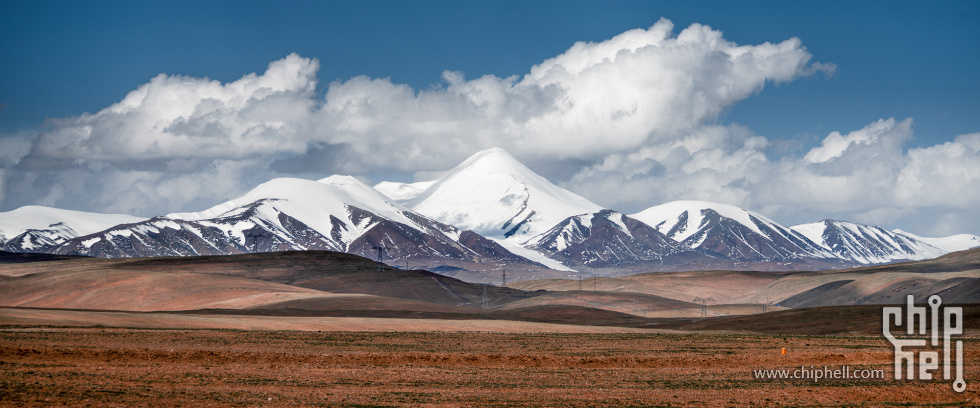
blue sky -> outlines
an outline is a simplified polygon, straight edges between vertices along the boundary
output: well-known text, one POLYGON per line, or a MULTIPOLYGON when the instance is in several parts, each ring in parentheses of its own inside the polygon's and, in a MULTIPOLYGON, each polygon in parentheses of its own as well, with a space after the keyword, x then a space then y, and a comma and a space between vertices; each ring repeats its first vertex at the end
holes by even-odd
POLYGON ((664 16, 679 27, 699 22, 724 32, 725 38, 743 45, 799 37, 816 60, 836 63, 839 70, 832 78, 810 78, 770 89, 735 106, 722 120, 746 124, 762 135, 775 138, 815 137, 833 130, 858 128, 872 117, 915 117, 916 144, 929 144, 980 129, 980 3, 975 1, 743 2, 524 2, 394 1, 337 2, 193 1, 189 2, 107 1, 5 1, 0 18, 4 64, 0 65, 0 102, 7 105, 0 113, 0 130, 11 131, 38 126, 47 117, 62 117, 100 110, 158 73, 177 74, 232 81, 290 53, 321 59, 320 84, 361 75, 385 78, 421 89, 439 82, 442 70, 459 70, 469 77, 523 75, 531 65, 562 52, 576 41, 602 41, 628 29, 648 27, 664 16))
MULTIPOLYGON (((318 61, 314 102, 321 105, 332 83, 362 76, 410 86, 415 92, 448 87, 443 71, 461 71, 468 80, 491 74, 496 78, 523 77, 534 66, 563 53, 579 41, 599 43, 632 29, 648 29, 664 17, 672 22, 674 35, 695 23, 706 24, 737 45, 752 45, 798 38, 812 62, 834 64, 834 72, 797 75, 786 81, 766 81, 762 89, 718 105, 721 112, 698 119, 698 127, 737 124, 769 141, 765 153, 774 164, 786 157, 802 157, 835 131, 848 135, 882 119, 911 120, 910 129, 903 132, 899 156, 911 149, 941 145, 980 128, 980 1, 905 2, 887 1, 841 2, 649 2, 583 2, 437 1, 410 2, 96 1, 2 1, 0 40, 4 62, 0 67, 0 139, 29 141, 35 150, 0 162, 7 170, 0 210, 9 210, 27 202, 95 211, 102 210, 105 202, 43 188, 44 183, 85 182, 62 174, 82 167, 104 169, 107 164, 92 164, 100 159, 74 157, 73 166, 38 165, 39 160, 57 161, 35 151, 45 133, 60 128, 59 121, 103 110, 160 74, 233 82, 252 72, 261 75, 271 63, 292 54, 318 61)), ((281 153, 248 169, 264 169, 257 178, 233 180, 236 185, 211 198, 177 201, 146 195, 145 190, 159 186, 167 177, 133 173, 176 165, 147 161, 140 155, 108 165, 127 175, 112 191, 115 197, 131 197, 135 204, 112 209, 146 215, 197 208, 247 190, 264 176, 319 176, 332 170, 345 170, 376 182, 378 177, 419 178, 438 169, 421 167, 374 168, 369 163, 298 171, 275 164, 294 153, 281 153)), ((701 192, 699 196, 774 212, 778 221, 794 222, 813 217, 837 217, 928 231, 921 211, 936 211, 936 204, 897 209, 889 215, 875 214, 872 203, 849 209, 837 202, 798 211, 788 210, 789 203, 762 199, 762 182, 747 193, 701 192)), ((615 152, 545 157, 517 149, 514 155, 571 189, 589 198, 590 184, 598 182, 595 174, 558 175, 577 163, 587 167, 641 146, 634 144, 615 152)), ((677 195, 653 194, 599 204, 635 211, 677 195)), ((980 220, 968 217, 963 206, 937 210, 972 228, 980 233, 980 220)), ((470 153, 463 148, 436 161, 445 166, 470 153)), ((333 157, 311 147, 298 158, 333 157)), ((220 167, 224 158, 187 164, 220 167)), ((754 181, 734 180, 729 187, 754 181)))

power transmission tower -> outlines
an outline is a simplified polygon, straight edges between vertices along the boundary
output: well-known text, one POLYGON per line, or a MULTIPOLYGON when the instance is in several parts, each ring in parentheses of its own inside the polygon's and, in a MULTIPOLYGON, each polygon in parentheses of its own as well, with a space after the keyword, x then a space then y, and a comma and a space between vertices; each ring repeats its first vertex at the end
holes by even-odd
POLYGON ((487 289, 486 285, 483 285, 482 300, 482 308, 484 309, 488 309, 487 289))
POLYGON ((596 293, 597 281, 598 277, 596 276, 594 276, 593 283, 594 283, 593 288, 593 292, 596 293))
POLYGON ((582 289, 582 285, 583 277, 581 274, 577 276, 580 278, 578 279, 579 283, 579 291, 583 290, 582 289))
MULTIPOLYGON (((253 253, 257 253, 258 252, 257 247, 258 242, 258 238, 262 238, 265 237, 265 233, 258 233, 246 232, 245 234, 246 238, 251 238, 253 242, 253 253)), ((246 240, 246 244, 247 246, 247 242, 246 240)))
POLYGON ((707 317, 707 306, 709 303, 713 303, 716 301, 710 297, 706 298, 696 297, 693 301, 701 305, 701 317, 707 317))
POLYGON ((504 268, 502 271, 502 287, 506 287, 507 285, 506 275, 506 271, 504 268))
POLYGON ((754 304, 758 307, 761 307, 762 313, 766 313, 769 311, 769 307, 773 306, 773 302, 767 297, 766 302, 758 302, 754 304))
POLYGON ((382 241, 381 246, 373 246, 374 249, 377 250, 377 260, 378 264, 377 267, 377 271, 380 272, 382 268, 383 263, 383 253, 386 249, 382 241))

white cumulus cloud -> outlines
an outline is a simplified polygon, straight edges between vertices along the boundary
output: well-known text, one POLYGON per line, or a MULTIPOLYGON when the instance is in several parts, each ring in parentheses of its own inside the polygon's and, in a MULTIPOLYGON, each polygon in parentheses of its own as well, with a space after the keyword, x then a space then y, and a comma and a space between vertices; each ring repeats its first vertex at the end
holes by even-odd
POLYGON ((123 100, 98 112, 51 121, 47 130, 32 136, 30 148, 3 162, 4 208, 33 203, 99 211, 109 210, 147 215, 199 209, 194 207, 241 193, 264 179, 287 173, 320 174, 338 172, 365 174, 377 169, 425 173, 449 168, 476 150, 500 146, 527 160, 582 160, 589 162, 697 133, 722 110, 764 88, 766 83, 788 81, 826 66, 809 63, 811 56, 795 38, 776 43, 738 45, 724 39, 721 32, 696 23, 674 35, 672 23, 664 18, 648 29, 630 30, 603 42, 578 42, 562 54, 533 66, 525 76, 502 78, 490 75, 469 80, 460 72, 445 72, 440 87, 419 90, 384 79, 357 77, 327 85, 324 99, 316 98, 318 61, 293 54, 271 63, 263 74, 250 74, 230 83, 192 77, 160 75, 129 93, 123 100))
POLYGON ((960 135, 950 142, 930 147, 906 149, 905 145, 913 138, 913 121, 889 118, 875 121, 860 129, 847 133, 833 132, 802 156, 770 157, 768 140, 740 126, 704 126, 682 138, 646 146, 631 153, 609 155, 597 164, 582 170, 564 184, 567 188, 591 195, 600 205, 634 211, 671 200, 694 199, 729 203, 758 211, 788 224, 810 222, 827 217, 879 225, 892 225, 900 222, 925 234, 946 235, 954 232, 950 226, 957 225, 962 233, 980 230, 980 222, 974 210, 980 202, 980 134, 960 135))
POLYGON ((269 64, 266 72, 246 75, 232 83, 175 75, 158 75, 102 111, 49 121, 40 133, 0 137, 0 206, 7 209, 30 204, 151 216, 177 211, 195 211, 236 196, 270 178, 286 175, 320 177, 338 172, 363 176, 376 173, 438 174, 478 150, 499 146, 551 176, 558 174, 563 185, 603 205, 626 212, 677 199, 700 199, 746 206, 788 223, 832 216, 862 222, 890 223, 928 213, 943 214, 935 225, 980 225, 972 211, 980 202, 980 135, 963 135, 942 145, 906 149, 913 136, 912 120, 881 119, 848 133, 832 132, 816 146, 800 156, 774 155, 771 141, 738 124, 717 124, 719 113, 773 84, 820 72, 833 72, 833 64, 815 63, 798 38, 752 45, 737 45, 709 26, 694 24, 675 34, 672 22, 662 19, 648 29, 629 30, 603 42, 577 42, 563 53, 536 64, 523 76, 466 78, 464 73, 447 71, 436 86, 420 90, 382 78, 357 77, 320 86, 323 97, 317 96, 319 61, 293 54, 269 64))

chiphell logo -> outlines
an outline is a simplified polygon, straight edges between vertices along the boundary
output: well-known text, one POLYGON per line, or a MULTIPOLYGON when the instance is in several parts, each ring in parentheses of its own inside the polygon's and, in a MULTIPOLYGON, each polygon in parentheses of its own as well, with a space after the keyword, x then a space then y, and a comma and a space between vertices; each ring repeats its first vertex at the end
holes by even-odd
POLYGON ((908 295, 905 310, 901 307, 883 307, 883 336, 888 339, 894 347, 894 368, 895 380, 904 378, 911 379, 930 380, 939 375, 937 371, 940 367, 940 352, 924 349, 916 351, 916 347, 925 348, 930 341, 933 349, 942 345, 942 379, 951 380, 954 364, 951 360, 955 352, 955 380, 952 386, 955 392, 964 392, 966 385, 963 376, 963 340, 955 340, 955 351, 953 347, 952 336, 963 335, 963 307, 948 307, 940 308, 942 301, 938 294, 928 297, 928 308, 924 306, 914 306, 914 295, 908 295), (897 338, 891 332, 892 323, 898 328, 903 326, 903 314, 907 337, 897 338), (917 334, 926 338, 906 338, 915 334, 918 326, 917 334), (927 326, 927 312, 931 326, 927 326))

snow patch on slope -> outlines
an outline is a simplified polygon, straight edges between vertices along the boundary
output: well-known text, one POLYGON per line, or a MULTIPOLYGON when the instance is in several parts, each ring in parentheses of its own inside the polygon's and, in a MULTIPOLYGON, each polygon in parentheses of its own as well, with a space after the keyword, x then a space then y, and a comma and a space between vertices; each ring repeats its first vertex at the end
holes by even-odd
POLYGON ((563 271, 577 272, 573 269, 572 269, 558 261, 550 258, 544 254, 539 252, 519 245, 512 241, 496 238, 489 238, 496 242, 512 253, 543 265, 551 269, 563 271))
POLYGON ((375 185, 374 188, 386 196, 398 202, 403 202, 414 199, 423 193, 436 182, 430 181, 411 183, 401 183, 384 181, 375 185))
POLYGON ((901 230, 894 230, 894 232, 922 241, 947 252, 956 252, 980 247, 980 236, 969 234, 959 234, 946 237, 923 237, 901 230))
POLYGON ((791 227, 791 229, 803 235, 818 245, 826 249, 830 248, 824 239, 823 234, 826 228, 824 224, 820 222, 816 223, 804 224, 791 227))

